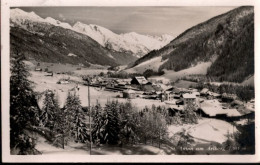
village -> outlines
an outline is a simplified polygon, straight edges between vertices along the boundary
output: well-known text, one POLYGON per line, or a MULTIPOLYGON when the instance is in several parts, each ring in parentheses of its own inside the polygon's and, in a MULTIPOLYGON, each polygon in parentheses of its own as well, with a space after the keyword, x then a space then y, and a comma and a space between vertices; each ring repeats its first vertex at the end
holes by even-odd
MULTIPOLYGON (((225 93, 221 94, 213 92, 206 88, 199 90, 195 88, 187 88, 174 86, 157 79, 149 78, 147 79, 143 76, 136 76, 132 78, 122 79, 124 78, 112 78, 102 72, 102 74, 81 75, 81 79, 77 76, 77 80, 69 79, 74 76, 65 75, 67 73, 56 72, 55 75, 63 75, 56 83, 62 85, 74 84, 73 89, 77 89, 80 96, 82 93, 79 86, 89 86, 91 87, 100 93, 104 93, 104 95, 97 97, 93 96, 91 103, 100 102, 104 105, 107 100, 117 100, 120 102, 132 101, 139 109, 148 106, 157 105, 166 107, 172 116, 178 113, 182 114, 186 105, 190 104, 194 106, 194 109, 197 114, 202 117, 219 119, 227 121, 236 122, 242 124, 249 120, 254 121, 254 98, 247 102, 242 101, 234 94, 225 93)), ((44 76, 53 77, 54 72, 45 69, 44 76)), ((33 70, 36 72, 43 72, 43 69, 38 66, 33 70)), ((87 100, 82 102, 83 105, 87 106, 87 100)))

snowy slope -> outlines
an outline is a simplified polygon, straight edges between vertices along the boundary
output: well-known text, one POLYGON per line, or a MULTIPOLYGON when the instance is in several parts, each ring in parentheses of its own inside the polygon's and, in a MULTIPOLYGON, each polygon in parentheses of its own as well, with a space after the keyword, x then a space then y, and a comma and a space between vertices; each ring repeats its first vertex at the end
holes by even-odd
POLYGON ((72 28, 70 24, 56 20, 50 17, 48 17, 45 19, 39 16, 33 12, 26 12, 18 8, 15 8, 10 10, 10 22, 11 26, 15 23, 21 26, 22 27, 26 28, 25 24, 26 25, 29 22, 44 23, 51 24, 53 25, 62 27, 67 29, 71 29, 72 28))
POLYGON ((122 34, 117 34, 103 27, 97 25, 89 24, 91 25, 84 24, 80 22, 78 22, 72 27, 76 31, 87 35, 98 42, 101 45, 110 49, 122 52, 131 52, 137 56, 140 57, 155 49, 159 49, 169 43, 173 38, 174 37, 169 35, 155 36, 143 35, 133 32, 122 34))
POLYGON ((165 62, 169 59, 164 60, 166 61, 163 61, 161 56, 157 57, 156 57, 142 63, 132 68, 124 70, 129 73, 142 73, 148 69, 155 70, 153 71, 158 71, 159 67, 165 62))
POLYGON ((106 48, 120 52, 127 52, 132 54, 136 56, 136 57, 140 57, 155 49, 159 49, 164 46, 168 44, 172 39, 173 41, 173 36, 165 34, 161 36, 155 36, 143 35, 133 32, 122 34, 117 34, 103 27, 97 25, 89 24, 91 25, 84 24, 80 22, 75 23, 73 27, 68 23, 57 20, 50 17, 42 18, 33 12, 26 12, 18 8, 14 8, 16 9, 11 9, 11 27, 15 23, 26 29, 26 25, 30 22, 43 23, 51 24, 55 26, 59 26, 68 29, 84 34, 90 37, 96 41, 101 45, 106 48))

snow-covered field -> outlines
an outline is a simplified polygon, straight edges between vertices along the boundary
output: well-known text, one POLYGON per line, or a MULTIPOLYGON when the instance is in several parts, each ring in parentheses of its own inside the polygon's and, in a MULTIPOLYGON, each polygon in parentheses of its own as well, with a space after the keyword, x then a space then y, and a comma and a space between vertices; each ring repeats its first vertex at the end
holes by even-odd
MULTIPOLYGON (((63 107, 65 103, 68 92, 68 91, 76 86, 76 83, 62 84, 57 84, 57 81, 61 78, 65 78, 70 77, 70 80, 73 80, 78 82, 82 82, 81 78, 76 76, 60 75, 54 74, 54 76, 53 77, 45 76, 45 73, 32 71, 31 73, 32 75, 30 78, 35 84, 34 90, 38 92, 42 92, 48 89, 52 90, 56 90, 55 91, 58 96, 60 106, 63 107)), ((157 106, 161 105, 162 106, 166 104, 164 103, 159 100, 153 100, 138 98, 129 100, 124 98, 122 98, 122 93, 120 92, 115 92, 105 91, 103 88, 102 90, 98 88, 92 87, 90 87, 90 98, 91 98, 90 102, 91 106, 97 104, 97 100, 103 107, 107 102, 108 101, 117 100, 120 102, 126 102, 131 101, 133 105, 135 105, 138 109, 142 109, 146 106, 150 108, 153 104, 157 106), (121 98, 117 98, 118 94, 121 98)), ((79 89, 78 93, 81 101, 82 106, 88 106, 88 90, 87 86, 81 85, 79 85, 79 89)), ((39 104, 40 102, 40 107, 42 104, 43 98, 41 98, 39 104)))
POLYGON ((218 100, 214 99, 212 100, 203 100, 205 101, 201 103, 201 110, 202 108, 204 112, 205 112, 210 116, 216 116, 218 114, 226 114, 228 116, 241 116, 241 114, 236 110, 238 109, 222 109, 222 105, 218 100))
POLYGON ((203 62, 199 64, 198 64, 195 66, 176 72, 171 70, 164 70, 165 74, 163 75, 162 76, 169 80, 174 81, 175 81, 180 78, 188 75, 194 74, 198 74, 205 75, 207 72, 207 68, 209 68, 211 66, 212 62, 203 62))
POLYGON ((151 69, 155 71, 158 71, 159 67, 168 60, 162 61, 162 57, 160 56, 161 57, 156 57, 151 59, 151 60, 146 61, 132 68, 125 70, 126 72, 131 73, 142 73, 148 69, 151 69))
POLYGON ((211 119, 203 118, 198 121, 198 124, 193 124, 195 125, 190 124, 178 125, 172 125, 168 127, 169 136, 173 136, 174 134, 183 130, 183 129, 187 131, 186 132, 197 140, 201 142, 205 141, 206 142, 215 142, 222 143, 226 141, 228 132, 231 134, 237 131, 236 127, 234 127, 229 123, 225 121, 216 119, 211 119))
MULTIPOLYGON (((164 150, 154 146, 147 145, 143 145, 139 144, 141 145, 125 146, 124 147, 110 146, 104 145, 99 147, 95 146, 92 146, 92 150, 91 154, 94 155, 164 155, 166 154, 164 150)), ((35 148, 43 154, 41 155, 89 155, 90 153, 89 154, 90 147, 88 143, 86 144, 80 143, 70 142, 66 145, 64 149, 56 147, 48 143, 44 138, 39 135, 37 135, 37 142, 35 148)))
POLYGON ((246 80, 242 82, 242 85, 247 85, 254 86, 254 75, 250 77, 246 80))

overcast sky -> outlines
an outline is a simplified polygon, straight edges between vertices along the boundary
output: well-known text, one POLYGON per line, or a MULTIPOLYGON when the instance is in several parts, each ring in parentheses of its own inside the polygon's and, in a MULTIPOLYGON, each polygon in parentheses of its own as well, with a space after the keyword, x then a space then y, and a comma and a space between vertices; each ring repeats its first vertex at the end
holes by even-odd
POLYGON ((158 35, 165 34, 170 34, 176 36, 183 32, 190 27, 207 20, 213 17, 231 10, 237 7, 26 7, 20 8, 29 12, 33 11, 40 16, 44 18, 48 17, 52 17, 61 21, 70 23, 72 26, 75 22, 79 21, 86 24, 94 24, 102 26, 109 29, 114 32, 120 34, 120 33, 135 32, 142 34, 158 35))

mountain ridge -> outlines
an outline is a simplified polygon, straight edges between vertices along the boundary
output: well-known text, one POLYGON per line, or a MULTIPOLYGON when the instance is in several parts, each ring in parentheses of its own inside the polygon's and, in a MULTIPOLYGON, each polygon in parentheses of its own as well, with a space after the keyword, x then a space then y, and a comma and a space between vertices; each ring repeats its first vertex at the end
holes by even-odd
POLYGON ((140 70, 140 66, 141 64, 154 58, 161 57, 161 61, 166 61, 154 70, 159 72, 163 70, 178 72, 195 66, 201 63, 209 62, 213 56, 217 56, 216 60, 211 62, 212 64, 208 66, 208 70, 206 75, 218 81, 230 81, 241 82, 249 75, 254 74, 254 8, 249 6, 244 6, 235 9, 228 12, 212 18, 188 29, 178 36, 168 44, 162 48, 151 52, 135 61, 133 65, 128 67, 128 70, 135 71, 139 66, 139 72, 140 71, 146 71, 143 69, 151 69, 147 66, 140 70), (240 65, 238 59, 243 59, 246 65, 240 65), (231 62, 227 62, 227 56, 228 60, 231 62))
POLYGON ((15 9, 11 9, 11 19, 18 24, 23 23, 25 19, 30 19, 35 21, 40 22, 48 23, 53 25, 58 26, 78 32, 87 35, 96 41, 101 45, 106 48, 111 50, 125 53, 129 53, 137 57, 140 57, 151 51, 151 50, 158 49, 169 43, 173 38, 173 36, 166 34, 159 36, 144 35, 133 32, 117 34, 108 29, 98 25, 92 24, 87 25, 78 21, 73 25, 68 24, 70 23, 62 22, 50 17, 42 18, 33 12, 26 12, 18 8, 13 8, 15 9))

